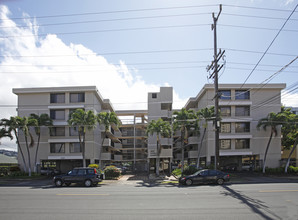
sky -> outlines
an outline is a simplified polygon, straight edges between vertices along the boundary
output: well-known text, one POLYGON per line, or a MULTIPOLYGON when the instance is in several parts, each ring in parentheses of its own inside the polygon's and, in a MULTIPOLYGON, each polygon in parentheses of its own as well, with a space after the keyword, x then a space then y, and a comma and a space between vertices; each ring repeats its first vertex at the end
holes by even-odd
MULTIPOLYGON (((84 0, 46 0, 42 1, 30 0, 0 0, 0 74, 1 78, 0 97, 0 119, 16 115, 17 96, 12 93, 12 88, 95 85, 105 99, 110 99, 116 110, 125 109, 146 109, 147 92, 158 92, 160 86, 172 86, 174 90, 174 108, 182 108, 190 97, 195 97, 206 83, 214 83, 206 69, 213 59, 214 34, 210 26, 213 22, 212 13, 218 17, 217 26, 217 48, 225 51, 225 59, 220 61, 224 66, 219 74, 219 83, 286 83, 287 87, 282 94, 282 103, 287 106, 298 106, 298 61, 296 60, 298 53, 298 9, 294 12, 298 0, 226 0, 221 1, 209 0, 151 0, 147 1, 133 0, 84 0), (222 10, 219 16, 219 4, 222 4, 222 10)), ((8 140, 2 139, 0 148, 15 148, 8 140)))

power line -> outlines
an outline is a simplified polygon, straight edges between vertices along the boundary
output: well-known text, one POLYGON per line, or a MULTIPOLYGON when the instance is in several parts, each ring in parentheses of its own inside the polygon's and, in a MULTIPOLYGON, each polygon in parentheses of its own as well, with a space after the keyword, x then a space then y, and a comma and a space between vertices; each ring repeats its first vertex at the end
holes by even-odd
MULTIPOLYGON (((187 49, 177 49, 161 50, 141 51, 134 51, 114 52, 105 52, 101 53, 79 54, 81 56, 94 56, 119 55, 128 54, 126 55, 135 54, 139 54, 158 53, 185 52, 189 52, 204 51, 213 50, 213 48, 191 48, 187 49)), ((22 57, 37 58, 58 57, 73 57, 73 56, 77 57, 79 55, 75 54, 68 54, 70 55, 64 54, 55 54, 51 55, 0 55, 0 57, 22 57)), ((239 49, 229 48, 224 48, 226 51, 235 52, 252 53, 259 54, 264 53, 261 51, 256 51, 239 49)), ((298 55, 296 54, 275 53, 267 53, 267 55, 282 56, 288 56, 295 57, 298 55)))
MULTIPOLYGON (((111 14, 119 13, 136 12, 152 11, 163 10, 184 9, 195 8, 214 7, 218 7, 218 4, 212 4, 208 5, 198 5, 178 6, 169 7, 149 8, 134 9, 120 10, 109 11, 93 12, 78 13, 64 14, 49 15, 39 16, 33 16, 35 17, 30 16, 26 17, 29 19, 36 18, 34 19, 53 18, 69 17, 86 16, 90 15, 111 14)), ((233 7, 249 9, 259 10, 276 11, 285 12, 289 12, 292 10, 278 9, 273 8, 255 7, 246 6, 227 4, 223 4, 223 6, 229 7, 233 7)), ((22 17, 11 17, 13 18, 5 19, 0 19, 1 20, 18 20, 25 19, 22 17)))
POLYGON ((244 84, 245 84, 252 74, 262 60, 263 58, 266 54, 274 42, 275 40, 278 36, 290 18, 295 11, 298 5, 298 3, 291 13, 280 29, 269 45, 257 63, 248 76, 245 80, 241 87, 239 88, 242 88, 244 84))

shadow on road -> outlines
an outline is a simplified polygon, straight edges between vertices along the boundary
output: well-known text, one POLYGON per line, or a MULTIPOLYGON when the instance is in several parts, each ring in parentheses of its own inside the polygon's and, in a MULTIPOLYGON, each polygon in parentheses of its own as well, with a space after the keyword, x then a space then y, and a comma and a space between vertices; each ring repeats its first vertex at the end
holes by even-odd
POLYGON ((248 206, 253 212, 261 216, 262 218, 270 220, 273 219, 283 219, 277 215, 268 208, 269 207, 265 205, 265 203, 260 200, 256 199, 250 197, 245 195, 239 191, 234 190, 230 188, 227 186, 223 185, 222 187, 226 190, 220 193, 225 196, 229 196, 239 200, 244 204, 248 206))

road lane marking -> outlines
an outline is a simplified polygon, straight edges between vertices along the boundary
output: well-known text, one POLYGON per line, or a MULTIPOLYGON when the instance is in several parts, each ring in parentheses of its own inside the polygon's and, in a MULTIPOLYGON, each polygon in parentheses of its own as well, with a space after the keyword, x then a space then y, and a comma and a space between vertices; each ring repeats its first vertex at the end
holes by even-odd
POLYGON ((298 190, 261 190, 258 192, 298 192, 298 190))
POLYGON ((55 194, 58 196, 109 196, 109 194, 55 194))

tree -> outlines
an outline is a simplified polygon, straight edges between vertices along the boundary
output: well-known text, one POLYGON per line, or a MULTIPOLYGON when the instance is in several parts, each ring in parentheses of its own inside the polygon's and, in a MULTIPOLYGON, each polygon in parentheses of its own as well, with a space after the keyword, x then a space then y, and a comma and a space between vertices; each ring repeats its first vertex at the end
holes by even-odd
POLYGON ((152 135, 155 133, 157 137, 157 149, 156 168, 156 175, 159 176, 159 172, 160 156, 161 151, 160 140, 160 136, 165 137, 170 137, 171 133, 171 126, 169 122, 161 119, 156 120, 158 121, 153 120, 149 123, 146 130, 146 134, 148 135, 148 134, 152 135))
POLYGON ((200 144, 198 150, 197 167, 198 169, 200 165, 200 155, 203 144, 203 142, 206 132, 208 124, 208 121, 213 120, 214 120, 215 114, 214 110, 214 106, 213 106, 209 108, 206 108, 208 107, 199 110, 196 114, 199 119, 203 119, 204 121, 203 127, 204 129, 203 134, 201 138, 200 144))
POLYGON ((23 132, 25 140, 25 145, 27 150, 28 158, 28 172, 30 177, 31 175, 31 164, 30 147, 34 147, 34 140, 32 135, 30 131, 30 127, 35 127, 39 124, 38 123, 36 119, 24 116, 19 118, 19 129, 23 132), (28 136, 30 139, 30 143, 28 143, 28 136))
POLYGON ((85 152, 85 139, 87 129, 89 131, 94 129, 96 125, 96 116, 93 111, 89 110, 90 111, 85 111, 81 109, 76 109, 69 117, 68 124, 78 130, 79 140, 81 150, 82 148, 83 163, 83 167, 86 167, 85 152))
POLYGON ((197 128, 196 124, 198 123, 198 119, 196 116, 196 115, 193 110, 187 110, 184 108, 182 108, 181 111, 176 111, 173 113, 174 117, 173 130, 180 130, 181 134, 180 138, 181 142, 181 147, 182 159, 181 163, 182 167, 181 170, 183 174, 184 164, 184 152, 186 145, 185 145, 188 141, 189 134, 190 128, 197 128))
POLYGON ((266 118, 263 118, 259 120, 257 125, 257 129, 263 128, 266 132, 267 127, 269 127, 271 128, 270 135, 265 152, 263 162, 263 173, 265 173, 266 163, 266 159, 268 151, 273 135, 276 136, 277 136, 277 127, 282 124, 283 121, 285 121, 285 115, 281 113, 276 113, 272 112, 268 114, 266 118))
POLYGON ((37 139, 37 144, 35 153, 34 162, 34 172, 37 172, 37 157, 39 148, 41 133, 41 127, 44 126, 51 126, 53 125, 53 121, 52 120, 48 114, 41 114, 40 116, 35 114, 30 114, 30 117, 37 120, 37 126, 34 127, 35 132, 38 138, 37 139))
POLYGON ((291 110, 290 108, 285 109, 287 108, 282 107, 282 111, 281 112, 286 116, 286 120, 284 124, 282 126, 282 145, 284 149, 291 149, 291 151, 288 157, 287 162, 285 168, 285 173, 287 173, 287 170, 289 166, 291 157, 298 143, 298 115, 294 114, 291 110))
POLYGON ((21 147, 19 139, 19 135, 18 131, 20 127, 21 121, 21 117, 17 116, 15 117, 10 117, 10 119, 4 119, 6 118, 1 119, 0 125, 4 127, 11 136, 13 132, 14 137, 15 135, 17 145, 18 147, 18 151, 21 155, 23 161, 24 167, 24 171, 27 172, 27 167, 23 151, 21 147))
POLYGON ((104 140, 106 137, 111 125, 113 124, 117 126, 118 127, 121 123, 117 116, 115 112, 100 112, 99 114, 98 112, 96 119, 99 124, 100 125, 104 125, 104 134, 102 138, 102 142, 101 145, 99 158, 101 158, 101 151, 103 146, 104 140))
POLYGON ((12 141, 13 137, 10 132, 8 132, 5 128, 1 128, 0 131, 0 139, 2 138, 9 137, 12 141))

